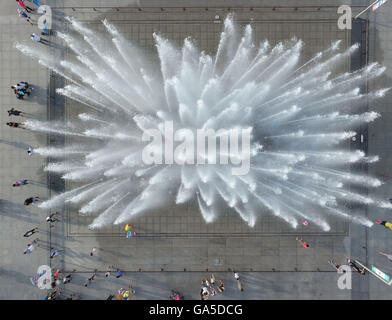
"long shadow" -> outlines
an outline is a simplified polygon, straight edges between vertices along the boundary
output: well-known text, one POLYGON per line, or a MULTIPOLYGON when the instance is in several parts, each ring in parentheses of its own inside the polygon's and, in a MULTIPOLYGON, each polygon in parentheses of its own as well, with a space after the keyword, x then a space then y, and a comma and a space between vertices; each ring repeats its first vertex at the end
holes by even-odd
POLYGON ((32 213, 22 204, 17 204, 12 202, 8 200, 0 200, 0 213, 1 215, 10 217, 14 218, 18 220, 22 220, 26 222, 37 224, 39 221, 39 217, 34 217, 32 213))
POLYGON ((29 83, 30 86, 34 88, 34 89, 30 95, 31 96, 26 97, 23 101, 28 102, 32 102, 44 105, 48 104, 47 103, 47 89, 31 83, 29 83))
POLYGON ((259 278, 255 276, 257 274, 248 274, 244 273, 241 277, 241 281, 243 281, 244 285, 245 286, 252 287, 256 287, 265 288, 273 291, 274 292, 280 292, 285 293, 289 292, 289 291, 277 285, 276 282, 263 278, 259 278))
POLYGON ((29 180, 28 183, 29 184, 36 186, 47 187, 49 186, 45 183, 40 182, 36 181, 29 180))
POLYGON ((29 114, 28 114, 24 116, 20 119, 32 119, 36 120, 45 121, 47 120, 46 116, 44 114, 40 114, 42 115, 40 116, 29 114))
POLYGON ((32 146, 29 145, 21 142, 7 141, 0 139, 0 143, 1 143, 13 146, 14 147, 26 150, 27 153, 28 148, 32 146))

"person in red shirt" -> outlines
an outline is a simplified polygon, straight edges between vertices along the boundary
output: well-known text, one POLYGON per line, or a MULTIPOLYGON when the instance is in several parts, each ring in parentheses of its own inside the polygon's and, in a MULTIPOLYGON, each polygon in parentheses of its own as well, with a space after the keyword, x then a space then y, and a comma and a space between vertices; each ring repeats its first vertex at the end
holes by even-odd
POLYGON ((11 186, 16 187, 17 187, 19 186, 28 184, 28 180, 24 179, 25 180, 18 180, 11 186))
POLYGON ((303 241, 302 238, 296 237, 296 239, 304 248, 308 248, 310 247, 309 244, 303 241))
POLYGON ((31 13, 31 12, 35 10, 25 5, 25 3, 21 0, 16 0, 16 1, 23 9, 29 13, 31 13))

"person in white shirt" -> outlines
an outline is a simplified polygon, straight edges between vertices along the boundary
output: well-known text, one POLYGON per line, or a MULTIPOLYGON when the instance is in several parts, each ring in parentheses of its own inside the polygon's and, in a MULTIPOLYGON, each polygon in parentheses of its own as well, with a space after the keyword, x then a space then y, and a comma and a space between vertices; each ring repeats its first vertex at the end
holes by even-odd
POLYGON ((34 33, 32 34, 31 35, 31 39, 34 41, 46 44, 50 43, 49 42, 49 41, 43 38, 42 38, 36 34, 34 33))

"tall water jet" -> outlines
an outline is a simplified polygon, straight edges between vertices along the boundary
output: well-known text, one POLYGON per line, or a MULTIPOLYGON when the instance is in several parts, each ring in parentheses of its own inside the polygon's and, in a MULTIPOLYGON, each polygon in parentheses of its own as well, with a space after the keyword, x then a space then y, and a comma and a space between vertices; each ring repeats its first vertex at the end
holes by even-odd
POLYGON ((346 60, 359 46, 354 45, 339 53, 339 41, 300 65, 303 42, 294 38, 271 47, 267 40, 258 45, 254 43, 252 26, 245 26, 242 36, 231 15, 227 16, 215 56, 200 52, 192 39, 186 38, 181 49, 159 34, 154 34, 159 66, 145 56, 136 43, 126 40, 116 28, 105 20, 106 34, 99 34, 69 17, 71 25, 78 35, 58 34, 77 59, 57 61, 37 49, 18 43, 17 48, 72 82, 57 92, 88 107, 88 113, 80 113, 75 122, 67 124, 27 121, 26 128, 40 132, 67 135, 71 144, 63 149, 37 148, 37 154, 56 158, 56 162, 46 166, 45 170, 63 174, 62 178, 77 181, 83 185, 40 204, 44 208, 60 206, 65 202, 78 205, 80 214, 99 214, 89 227, 96 228, 126 222, 141 213, 173 203, 196 202, 205 221, 212 222, 226 208, 233 208, 249 226, 254 226, 259 215, 269 212, 296 228, 302 218, 313 222, 325 231, 330 230, 329 216, 337 216, 368 227, 373 224, 367 218, 348 214, 344 208, 347 202, 391 208, 389 203, 381 199, 373 199, 348 188, 349 184, 376 188, 382 184, 378 179, 349 171, 349 165, 358 162, 375 162, 378 156, 367 156, 360 150, 345 150, 343 142, 355 137, 358 125, 376 120, 380 115, 374 112, 356 113, 355 108, 383 96, 388 89, 367 93, 360 90, 367 80, 380 76, 385 69, 376 63, 352 73, 336 74, 336 66, 346 60), (211 141, 207 136, 207 153, 192 144, 198 136, 198 130, 216 132, 211 141), (232 174, 244 164, 249 162, 249 168, 240 174, 232 174), (68 154, 74 158, 70 164, 60 160, 68 154), (164 139, 160 145, 158 135, 166 137, 170 131, 173 139, 164 139), (235 147, 231 144, 236 132, 241 132, 235 147), (145 163, 145 154, 160 161, 145 163), (249 154, 242 153, 249 141, 249 154), (113 45, 107 46, 105 40, 109 37, 113 45), (215 154, 208 152, 215 143, 215 154), (160 77, 152 72, 160 69, 160 77), (230 149, 224 146, 230 142, 230 149))

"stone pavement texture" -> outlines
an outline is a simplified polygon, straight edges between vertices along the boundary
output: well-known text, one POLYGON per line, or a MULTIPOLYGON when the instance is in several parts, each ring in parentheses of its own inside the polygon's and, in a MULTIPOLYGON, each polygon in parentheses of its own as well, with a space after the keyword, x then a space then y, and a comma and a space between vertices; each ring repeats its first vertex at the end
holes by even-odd
MULTIPOLYGON (((93 232, 87 229, 89 217, 80 217, 67 207, 61 214, 61 222, 49 231, 45 221, 46 212, 21 205, 30 194, 46 198, 62 187, 56 177, 47 177, 42 169, 46 162, 45 158, 27 156, 27 146, 65 143, 60 139, 2 126, 0 150, 1 157, 0 224, 0 299, 42 299, 44 292, 32 286, 29 280, 41 263, 69 271, 76 269, 72 282, 62 289, 65 295, 73 292, 81 295, 83 299, 103 299, 120 288, 132 284, 136 291, 135 299, 167 299, 170 289, 177 289, 188 299, 199 299, 199 283, 212 272, 226 283, 226 292, 212 299, 368 299, 391 298, 390 288, 372 277, 354 275, 354 290, 339 290, 336 284, 338 275, 327 265, 327 260, 333 258, 342 261, 353 252, 358 252, 358 258, 369 264, 374 263, 386 272, 391 271, 387 259, 377 254, 378 250, 388 251, 392 237, 387 231, 376 227, 363 231, 342 222, 335 224, 331 234, 323 234, 310 228, 299 230, 313 246, 309 249, 300 248, 295 240, 295 232, 268 216, 255 230, 249 231, 234 219, 220 228, 216 226, 203 226, 194 208, 187 208, 188 216, 179 215, 183 209, 172 208, 163 214, 159 212, 142 218, 135 223, 140 229, 140 236, 127 240, 119 227, 93 232), (41 246, 29 256, 23 255, 25 240, 23 233, 36 225, 40 226, 41 246), (122 279, 104 277, 103 272, 110 264, 127 271, 122 279), (233 268, 240 271, 246 289, 240 293, 231 272, 233 268), (35 184, 12 189, 11 183, 18 178, 35 180, 35 184), (52 261, 48 258, 50 246, 66 251, 52 261), (97 278, 87 289, 82 285, 95 269, 99 270, 97 278), (92 247, 99 248, 98 256, 89 255, 92 247)), ((181 42, 184 37, 192 34, 204 49, 214 51, 222 25, 211 22, 217 12, 224 16, 228 11, 214 8, 207 13, 198 9, 177 10, 168 9, 162 13, 160 8, 177 6, 180 1, 109 1, 60 1, 52 0, 45 3, 54 7, 55 14, 59 16, 70 14, 99 28, 96 22, 106 17, 122 30, 129 37, 151 47, 152 30, 158 30, 173 40, 181 42), (132 7, 140 8, 144 11, 139 15, 132 7), (110 7, 122 7, 115 13, 110 7)), ((7 108, 12 105, 41 119, 63 119, 64 115, 72 117, 73 102, 64 101, 52 92, 54 88, 63 85, 61 78, 53 77, 35 61, 21 55, 13 46, 15 41, 31 42, 28 35, 38 28, 29 25, 16 15, 16 7, 12 2, 4 6, 0 15, 1 35, 0 63, 2 72, 0 97, 2 108, 1 119, 3 124, 8 119, 7 108), (22 101, 16 100, 9 88, 11 84, 21 80, 29 81, 37 88, 30 100, 22 101), (48 100, 48 93, 55 98, 48 100)), ((267 37, 274 41, 286 39, 295 34, 306 41, 305 56, 327 47, 331 40, 342 39, 349 45, 348 33, 336 28, 336 9, 318 12, 288 11, 273 12, 270 8, 253 12, 239 9, 235 11, 237 19, 247 23, 252 16, 259 37, 267 37), (291 21, 287 24, 278 23, 282 20, 291 21)), ((369 153, 381 155, 381 161, 375 166, 370 166, 370 172, 376 176, 385 176, 386 184, 376 191, 385 198, 391 190, 385 170, 388 166, 388 105, 391 98, 389 94, 385 99, 369 108, 382 113, 383 118, 369 129, 369 153)), ((370 61, 376 60, 388 67, 390 63, 388 18, 392 5, 387 3, 379 12, 370 14, 370 61)), ((193 1, 182 1, 180 6, 219 7, 244 6, 242 1, 193 1)), ((369 85, 377 88, 391 85, 388 74, 383 79, 369 85)), ((68 53, 53 46, 46 48, 49 53, 63 57, 68 53)), ((309 1, 278 1, 280 5, 309 5, 309 1)), ((246 1, 249 6, 272 6, 270 1, 246 1)), ((370 217, 387 218, 388 212, 368 212, 370 217)), ((66 23, 56 25, 57 30, 67 30, 66 23)), ((326 5, 326 1, 312 1, 312 5, 326 5)), ((354 5, 364 5, 369 1, 352 1, 354 5)), ((330 0, 327 5, 338 5, 343 2, 330 0)))
MULTIPOLYGON (((16 1, 9 1, 1 4, 2 8, 0 15, 1 40, 0 57, 0 97, 1 101, 0 122, 0 169, 1 175, 0 186, 0 299, 21 299, 38 298, 42 296, 42 292, 31 285, 29 278, 35 274, 39 265, 48 263, 48 241, 47 226, 45 220, 46 212, 31 205, 27 207, 23 205, 24 200, 31 196, 38 196, 43 199, 48 198, 48 190, 46 182, 46 175, 42 170, 47 159, 28 156, 27 151, 29 146, 46 145, 46 136, 34 133, 17 128, 9 128, 5 123, 9 121, 19 122, 23 121, 21 117, 9 116, 7 112, 12 107, 27 113, 31 117, 45 120, 47 114, 46 101, 48 82, 48 70, 20 53, 13 45, 17 42, 32 42, 29 35, 38 30, 36 26, 32 26, 16 14, 16 1), (28 81, 35 89, 31 96, 23 101, 16 99, 10 87, 20 81, 28 81), (33 240, 36 236, 40 239, 38 248, 29 255, 23 255, 27 243, 33 240), (28 185, 13 188, 12 183, 19 179, 27 179, 31 181, 28 185), (39 232, 28 238, 24 238, 23 233, 39 225, 39 232)), ((36 20, 37 15, 32 14, 32 19, 36 20)))

